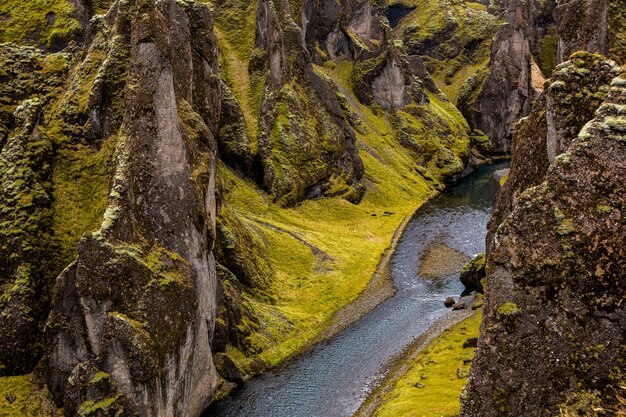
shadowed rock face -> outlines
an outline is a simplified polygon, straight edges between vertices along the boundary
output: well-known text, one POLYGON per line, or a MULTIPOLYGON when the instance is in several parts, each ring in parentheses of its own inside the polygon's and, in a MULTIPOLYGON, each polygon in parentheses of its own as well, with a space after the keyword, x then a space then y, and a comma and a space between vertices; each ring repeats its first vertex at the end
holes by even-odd
POLYGON ((538 18, 544 8, 539 6, 537 2, 524 2, 516 0, 499 2, 507 22, 497 32, 491 47, 489 71, 478 80, 475 87, 481 92, 474 98, 459 98, 459 107, 468 120, 471 127, 482 130, 491 140, 494 152, 508 152, 515 123, 521 118, 529 114, 532 103, 540 92, 543 78, 531 52, 537 40, 538 27, 544 23, 538 18))
POLYGON ((542 95, 537 100, 529 117, 522 119, 517 126, 512 146, 513 155, 511 163, 511 173, 496 198, 493 213, 488 228, 487 247, 493 244, 493 237, 498 227, 511 212, 523 192, 529 188, 541 184, 544 180, 549 166, 556 157, 567 150, 582 128, 593 116, 595 112, 605 98, 608 91, 610 82, 620 69, 615 63, 600 56, 583 52, 573 55, 572 60, 558 66, 552 76, 550 83, 542 95))
POLYGON ((491 140, 496 152, 509 152, 515 123, 529 114, 534 101, 542 90, 543 76, 537 62, 545 69, 554 52, 559 63, 569 59, 570 55, 577 51, 585 51, 602 54, 622 64, 626 53, 626 27, 624 15, 626 9, 622 0, 567 0, 540 2, 531 1, 505 0, 491 4, 492 12, 501 12, 508 22, 498 30, 492 45, 489 71, 473 78, 472 90, 480 92, 459 98, 459 108, 467 118, 471 127, 484 131, 491 140), (557 51, 552 51, 550 46, 553 41, 557 44, 557 51))
MULTIPOLYGON (((467 388, 462 397, 462 416, 557 415, 561 412, 596 415, 599 409, 614 409, 618 404, 619 385, 623 385, 626 369, 623 290, 626 254, 624 212, 626 208, 626 117, 623 110, 626 103, 626 73, 610 81, 610 90, 594 115, 583 106, 577 108, 591 119, 574 138, 565 131, 567 151, 552 159, 546 152, 541 156, 530 151, 530 146, 516 147, 514 164, 508 179, 516 187, 526 184, 527 189, 513 200, 510 193, 502 193, 495 208, 510 205, 510 215, 501 219, 488 254, 485 314, 478 349, 467 388), (536 161, 540 166, 531 182, 525 179, 515 165, 532 167, 536 161)), ((564 83, 551 86, 545 97, 538 100, 529 119, 521 124, 516 141, 529 140, 537 146, 552 142, 555 129, 528 129, 552 113, 556 125, 573 108, 563 100, 548 102, 565 91, 581 91, 584 87, 607 91, 601 84, 622 71, 611 62, 589 54, 574 56, 572 62, 558 67, 554 77, 564 83), (587 83, 573 74, 583 65, 578 59, 595 68, 596 77, 587 83)))
POLYGON ((52 393, 69 415, 85 411, 95 404, 106 404, 110 413, 120 412, 124 415, 196 416, 208 404, 219 379, 212 362, 210 342, 216 313, 216 275, 212 249, 214 241, 216 208, 215 189, 216 145, 213 137, 219 118, 220 89, 217 78, 217 48, 212 32, 212 17, 207 7, 194 2, 166 1, 157 3, 145 1, 115 3, 98 28, 102 32, 89 51, 108 43, 108 55, 116 54, 116 48, 127 49, 128 72, 122 83, 125 111, 118 133, 115 175, 104 220, 99 231, 83 237, 79 244, 77 259, 58 277, 53 296, 53 308, 47 325, 50 342, 48 381, 52 393))
POLYGON ((626 10, 624 3, 619 0, 561 0, 555 9, 554 14, 559 33, 558 57, 560 62, 567 60, 572 53, 581 50, 603 54, 623 65, 626 51, 626 25, 624 21, 626 10))

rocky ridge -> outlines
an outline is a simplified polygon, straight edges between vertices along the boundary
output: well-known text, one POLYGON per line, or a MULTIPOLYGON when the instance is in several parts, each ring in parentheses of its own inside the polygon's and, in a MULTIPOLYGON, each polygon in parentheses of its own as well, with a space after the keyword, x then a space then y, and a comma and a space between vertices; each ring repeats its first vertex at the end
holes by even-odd
POLYGON ((572 60, 557 67, 553 82, 535 104, 531 115, 518 126, 511 172, 496 204, 496 213, 491 222, 492 240, 488 251, 485 312, 478 349, 466 391, 462 397, 462 415, 503 416, 513 412, 528 415, 601 415, 603 411, 619 408, 624 374, 623 284, 624 254, 622 213, 624 209, 623 180, 625 165, 624 129, 625 79, 622 68, 598 55, 576 53, 572 60), (571 100, 578 100, 577 113, 572 114, 571 100))

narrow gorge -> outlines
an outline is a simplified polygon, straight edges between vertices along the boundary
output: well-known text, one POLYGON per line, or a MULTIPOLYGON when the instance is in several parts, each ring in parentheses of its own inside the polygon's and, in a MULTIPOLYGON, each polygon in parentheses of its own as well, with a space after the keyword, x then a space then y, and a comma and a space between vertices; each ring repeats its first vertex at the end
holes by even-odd
POLYGON ((626 416, 626 63, 626 3, 622 0, 214 0, 1 0, 0 11, 0 416, 326 417, 375 416, 626 416))

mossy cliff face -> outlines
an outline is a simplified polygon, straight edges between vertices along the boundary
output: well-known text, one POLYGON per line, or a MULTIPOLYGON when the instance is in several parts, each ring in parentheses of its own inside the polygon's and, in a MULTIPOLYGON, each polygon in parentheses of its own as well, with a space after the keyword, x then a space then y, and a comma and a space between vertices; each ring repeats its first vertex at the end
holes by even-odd
POLYGON ((602 54, 623 64, 626 54, 626 25, 624 21, 626 10, 626 5, 621 0, 561 0, 555 9, 554 14, 558 27, 560 38, 558 46, 558 57, 560 62, 567 60, 572 53, 582 50, 602 54))
POLYGON ((61 87, 70 58, 64 54, 46 55, 32 48, 22 48, 6 44, 0 47, 0 59, 2 66, 0 93, 2 99, 0 114, 0 183, 0 260, 0 375, 29 372, 37 362, 43 347, 39 338, 49 306, 48 296, 58 265, 56 250, 51 240, 52 230, 52 168, 51 164, 52 144, 40 128, 42 110, 61 87))
MULTIPOLYGON (((216 147, 214 137, 218 127, 220 102, 216 41, 212 33, 212 15, 206 6, 190 1, 146 2, 116 2, 91 33, 93 41, 73 81, 80 83, 86 61, 95 56, 102 46, 97 39, 109 45, 102 62, 117 61, 127 69, 120 81, 123 115, 118 123, 103 123, 98 130, 92 120, 91 129, 104 136, 116 135, 115 171, 106 211, 98 231, 86 234, 79 242, 77 259, 65 269, 56 282, 47 333, 49 338, 48 385, 57 402, 71 415, 154 415, 197 416, 210 400, 219 379, 212 362, 210 345, 216 314, 216 275, 212 249, 216 234, 216 206, 215 191, 216 147)), ((98 100, 102 95, 120 92, 114 88, 100 91, 97 76, 89 94, 89 104, 100 103, 98 115, 114 114, 113 100, 98 100)))
POLYGON ((360 182, 363 172, 362 162, 355 147, 355 135, 343 118, 339 102, 329 82, 314 71, 301 29, 293 20, 289 1, 260 1, 257 15, 256 48, 265 51, 267 58, 265 66, 267 72, 265 94, 261 104, 261 113, 259 123, 259 155, 263 168, 263 184, 283 205, 292 205, 306 198, 340 194, 350 201, 357 202, 361 199, 364 189, 360 182))
POLYGON ((488 227, 489 231, 487 241, 489 247, 493 242, 493 236, 501 223, 511 212, 523 192, 529 188, 541 184, 544 180, 549 167, 556 157, 566 151, 586 123, 593 118, 594 113, 606 97, 611 80, 617 75, 620 69, 614 62, 595 54, 580 52, 573 55, 571 60, 558 66, 544 92, 537 100, 529 117, 522 119, 517 126, 512 145, 513 154, 510 175, 498 194, 494 206, 494 211, 488 227))
MULTIPOLYGON (((546 415, 597 415, 604 410, 615 410, 618 406, 626 370, 623 297, 625 261, 624 228, 626 156, 626 75, 622 73, 611 81, 606 98, 593 117, 593 112, 587 113, 591 119, 570 142, 567 150, 552 160, 543 180, 518 195, 510 213, 498 227, 488 254, 485 312, 477 354, 472 366, 469 383, 464 395, 461 416, 546 415)), ((573 85, 571 91, 580 92, 586 83, 570 73, 580 68, 577 59, 583 59, 595 68, 599 82, 609 74, 618 75, 614 65, 593 55, 576 55, 571 62, 556 69, 555 78, 568 79, 573 85)), ((515 150, 515 157, 531 166, 536 156, 521 147, 515 150)), ((538 121, 549 109, 540 107, 541 99, 536 104, 530 119, 538 121)), ((553 104, 564 108, 553 113, 562 117, 570 107, 568 102, 561 101, 553 104)), ((512 170, 507 181, 515 185, 519 171, 512 170)), ((531 132, 523 128, 517 132, 532 140, 531 132)), ((549 91, 547 96, 561 93, 549 91)))
POLYGON ((433 76, 438 86, 455 104, 461 87, 469 77, 479 70, 487 67, 492 39, 498 27, 498 18, 487 12, 487 8, 475 3, 470 4, 459 1, 436 0, 414 0, 401 2, 405 6, 409 6, 415 8, 403 19, 393 31, 403 40, 409 54, 420 56, 424 61, 428 70, 433 76))

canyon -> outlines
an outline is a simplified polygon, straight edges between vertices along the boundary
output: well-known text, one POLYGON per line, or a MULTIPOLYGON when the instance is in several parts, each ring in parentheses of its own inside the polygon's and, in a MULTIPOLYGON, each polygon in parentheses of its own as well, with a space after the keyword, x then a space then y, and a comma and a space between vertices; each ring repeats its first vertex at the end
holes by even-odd
MULTIPOLYGON (((8 0, 0 5, 0 391, 1 406, 13 415, 148 416, 198 416, 221 399, 229 400, 287 367, 323 366, 324 349, 346 341, 381 311, 407 295, 403 283, 427 279, 420 265, 443 244, 448 252, 430 259, 436 270, 443 258, 469 259, 484 250, 484 272, 466 290, 484 292, 480 338, 458 406, 461 416, 621 415, 624 411, 624 333, 626 116, 626 6, 622 0, 493 0, 487 4, 462 0, 303 0, 215 0, 8 0), (501 180, 488 224, 492 192, 483 198, 476 234, 459 226, 439 236, 411 235, 422 214, 442 200, 451 207, 470 207, 480 188, 472 188, 456 200, 447 197, 481 178, 497 186, 491 175, 499 160, 511 158, 510 169, 501 180), (400 272, 402 261, 412 264, 410 272, 400 272)), ((363 377, 367 387, 354 402, 332 390, 350 406, 324 405, 325 415, 352 415, 373 391, 388 363, 444 313, 443 299, 464 291, 457 274, 446 272, 436 295, 410 313, 389 310, 388 350, 363 377), (417 323, 405 340, 394 340, 392 328, 417 323)), ((253 416, 323 412, 314 395, 305 406, 253 416)))

